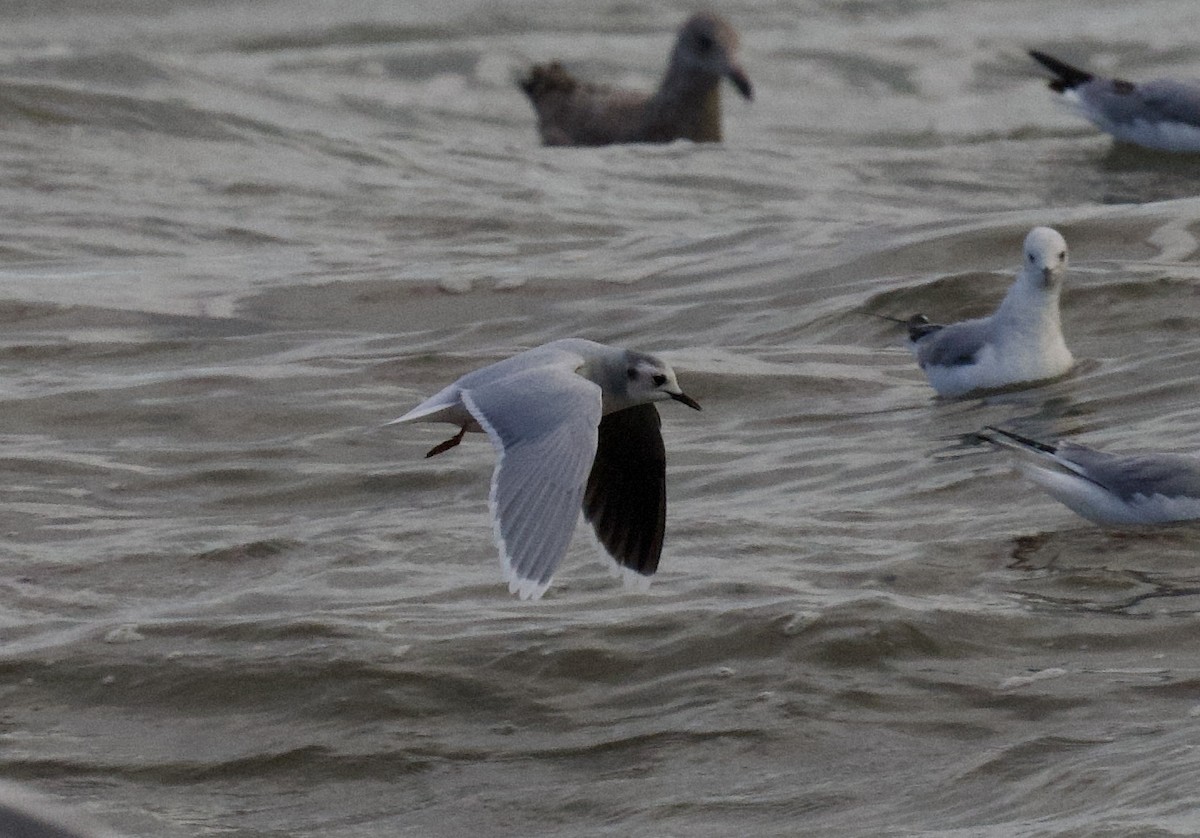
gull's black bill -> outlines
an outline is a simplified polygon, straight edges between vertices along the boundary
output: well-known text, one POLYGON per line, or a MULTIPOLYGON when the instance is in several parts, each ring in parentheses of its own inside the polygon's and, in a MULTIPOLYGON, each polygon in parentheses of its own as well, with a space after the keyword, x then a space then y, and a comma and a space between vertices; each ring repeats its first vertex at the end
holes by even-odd
POLYGON ((684 393, 675 394, 669 394, 671 398, 682 403, 695 410, 702 410, 700 404, 684 393))

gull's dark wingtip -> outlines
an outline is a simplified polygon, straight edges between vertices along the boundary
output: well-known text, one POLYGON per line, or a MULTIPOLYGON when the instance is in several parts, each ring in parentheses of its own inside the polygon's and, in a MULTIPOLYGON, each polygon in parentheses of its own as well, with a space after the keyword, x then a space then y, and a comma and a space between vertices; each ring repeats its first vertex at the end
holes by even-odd
POLYGON ((907 330, 910 342, 915 342, 926 335, 944 328, 943 324, 933 324, 926 315, 918 313, 906 319, 873 312, 865 312, 865 314, 894 323, 905 326, 907 330))
MULTIPOLYGON (((999 427, 989 425, 984 427, 983 431, 989 431, 1012 440, 1026 447, 1034 449, 1049 454, 1055 454, 1057 451, 1057 446, 1036 440, 999 427)), ((990 437, 980 433, 980 438, 994 442, 990 437)))
POLYGON ((552 93, 572 94, 579 84, 558 60, 550 63, 532 66, 524 77, 518 79, 517 84, 530 99, 535 102, 552 93))
POLYGON ((907 329, 909 340, 914 343, 926 336, 944 328, 942 324, 936 324, 931 322, 928 317, 923 314, 918 313, 903 322, 907 329))
POLYGON ((1065 63, 1045 53, 1035 50, 1028 50, 1030 57, 1055 74, 1056 78, 1049 80, 1049 87, 1056 92, 1061 93, 1093 80, 1095 75, 1081 69, 1065 63))

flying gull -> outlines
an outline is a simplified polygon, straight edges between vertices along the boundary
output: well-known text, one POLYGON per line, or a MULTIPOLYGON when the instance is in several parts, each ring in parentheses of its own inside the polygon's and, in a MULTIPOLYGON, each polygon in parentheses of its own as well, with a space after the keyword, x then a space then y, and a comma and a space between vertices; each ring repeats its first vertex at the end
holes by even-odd
POLYGON ((715 14, 704 12, 691 16, 680 29, 665 75, 657 91, 651 94, 615 89, 578 81, 558 62, 535 66, 520 83, 536 111, 541 139, 547 146, 599 146, 617 143, 664 143, 683 138, 697 142, 719 142, 722 137, 720 94, 720 79, 728 77, 745 99, 752 99, 752 86, 737 57, 738 35, 730 24, 715 14))
POLYGON ((562 339, 534 348, 465 375, 391 423, 446 422, 459 426, 458 434, 427 452, 428 458, 458 445, 467 431, 486 432, 498 453, 489 498, 494 535, 509 590, 524 599, 542 597, 573 535, 580 508, 608 554, 622 568, 645 579, 656 572, 662 548, 666 513, 665 453, 655 401, 673 399, 699 411, 700 405, 682 391, 671 367, 654 356, 579 339, 562 339))

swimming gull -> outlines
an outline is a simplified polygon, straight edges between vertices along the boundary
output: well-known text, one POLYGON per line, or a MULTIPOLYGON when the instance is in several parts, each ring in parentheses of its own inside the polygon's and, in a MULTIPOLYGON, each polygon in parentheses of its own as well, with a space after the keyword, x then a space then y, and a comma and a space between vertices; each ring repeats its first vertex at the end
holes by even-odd
POLYGON ((1038 51, 1030 51, 1029 55, 1056 75, 1048 85, 1084 117, 1120 141, 1158 150, 1192 152, 1200 151, 1200 82, 1163 79, 1135 83, 1120 79, 1099 77, 1038 51))
POLYGON ((939 395, 953 397, 977 391, 1048 380, 1067 373, 1075 363, 1066 345, 1061 329, 1059 299, 1067 261, 1067 243, 1057 231, 1047 227, 1035 227, 1025 238, 1022 268, 999 307, 990 316, 946 325, 933 323, 921 313, 904 322, 908 328, 910 342, 920 366, 939 395))
POLYGON ((448 422, 461 428, 454 437, 432 448, 426 457, 437 455, 457 445, 467 431, 486 432, 498 453, 489 498, 494 535, 509 590, 524 599, 542 597, 573 535, 580 507, 607 553, 627 572, 644 579, 656 572, 662 548, 666 512, 665 453, 655 401, 673 399, 699 411, 700 405, 682 391, 671 367, 654 356, 579 339, 562 339, 531 349, 465 375, 391 423, 448 422))
POLYGON ((1084 518, 1101 525, 1151 524, 1200 519, 1200 457, 1170 454, 1112 454, 1072 442, 1046 443, 995 427, 987 427, 1000 438, 981 435, 984 439, 1018 452, 1020 468, 1024 474, 1056 499, 1084 518))
POLYGON ((599 146, 617 143, 664 143, 683 138, 697 142, 719 142, 722 137, 720 97, 720 80, 727 76, 744 98, 752 99, 752 86, 737 57, 738 37, 731 24, 713 13, 703 12, 691 16, 680 29, 665 75, 657 91, 652 94, 610 88, 578 81, 558 62, 535 66, 520 84, 534 107, 543 144, 550 146, 599 146))

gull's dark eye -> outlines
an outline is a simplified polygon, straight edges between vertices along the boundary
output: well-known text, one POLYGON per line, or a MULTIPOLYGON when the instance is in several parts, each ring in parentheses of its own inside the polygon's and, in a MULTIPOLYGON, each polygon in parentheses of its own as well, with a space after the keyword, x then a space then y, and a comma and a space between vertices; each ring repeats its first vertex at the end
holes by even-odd
POLYGON ((1031 253, 1029 254, 1028 255, 1028 259, 1031 263, 1035 262, 1035 254, 1031 253))
POLYGON ((714 44, 713 38, 707 34, 700 34, 697 38, 697 44, 698 48, 701 53, 708 53, 713 48, 714 44))
POLYGON ((652 377, 652 381, 655 386, 661 386, 666 383, 667 379, 665 375, 659 374, 654 374, 652 377))
POLYGON ((1060 261, 1065 260, 1068 253, 1064 250, 1059 253, 1058 257, 1060 261))
POLYGON ((627 369, 627 376, 630 381, 635 380, 638 376, 638 372, 635 367, 631 367, 627 369))

